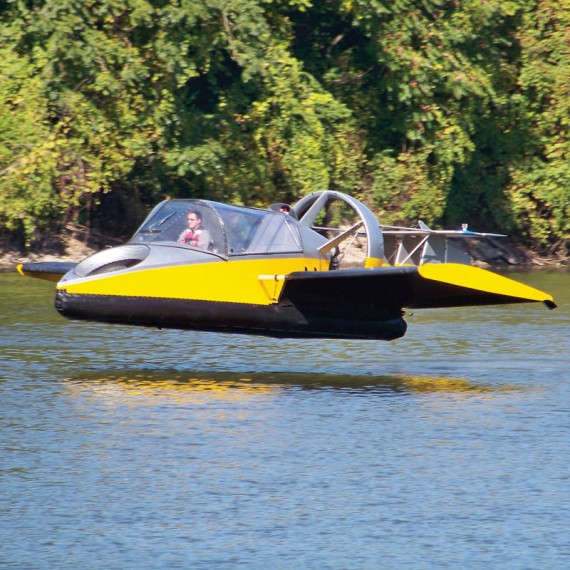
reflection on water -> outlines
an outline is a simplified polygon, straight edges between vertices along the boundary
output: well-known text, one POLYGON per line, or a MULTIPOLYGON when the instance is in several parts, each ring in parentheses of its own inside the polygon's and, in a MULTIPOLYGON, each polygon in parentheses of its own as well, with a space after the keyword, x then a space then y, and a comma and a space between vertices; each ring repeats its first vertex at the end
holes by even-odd
POLYGON ((98 570, 103 568, 237 570, 317 568, 324 570, 410 568, 417 570, 500 568, 566 570, 570 551, 569 528, 570 380, 570 274, 538 273, 520 276, 520 280, 553 293, 560 308, 551 312, 538 305, 416 312, 409 320, 408 336, 393 343, 366 341, 297 341, 133 328, 65 321, 53 309, 53 287, 0 272, 0 401, 2 496, 0 567, 31 570, 98 570))
POLYGON ((369 394, 374 393, 384 395, 427 392, 472 393, 501 393, 526 390, 522 385, 488 385, 471 382, 467 378, 416 376, 386 376, 289 373, 252 373, 245 376, 239 373, 206 373, 129 371, 129 374, 100 371, 76 374, 61 381, 70 392, 81 392, 87 390, 104 396, 137 398, 137 396, 166 397, 182 402, 203 399, 219 399, 230 402, 257 395, 274 396, 287 389, 313 390, 342 390, 348 393, 369 394))

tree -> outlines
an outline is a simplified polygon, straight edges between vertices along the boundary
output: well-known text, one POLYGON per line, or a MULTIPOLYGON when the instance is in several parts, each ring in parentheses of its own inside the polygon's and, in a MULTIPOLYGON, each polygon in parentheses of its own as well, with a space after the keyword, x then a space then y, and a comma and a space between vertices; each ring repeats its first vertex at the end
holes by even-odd
POLYGON ((143 0, 21 0, 4 6, 0 28, 0 95, 0 221, 13 232, 18 227, 30 242, 38 228, 71 221, 112 218, 131 228, 145 206, 167 196, 190 196, 261 205, 274 201, 293 201, 308 191, 330 188, 356 194, 376 208, 384 223, 423 220, 430 224, 471 222, 484 229, 502 229, 516 232, 553 250, 569 240, 568 96, 570 7, 567 0, 555 4, 549 0, 469 0, 461 3, 438 0, 143 0))
MULTIPOLYGON (((43 100, 46 128, 50 135, 50 163, 32 160, 29 150, 21 149, 21 161, 7 155, 12 165, 9 176, 19 176, 36 203, 40 195, 46 217, 76 218, 105 192, 152 201, 167 193, 259 202, 329 186, 335 180, 347 187, 359 185, 347 141, 351 137, 350 112, 312 79, 289 53, 290 33, 287 21, 265 11, 259 2, 151 2, 146 0, 102 1, 46 0, 28 7, 19 3, 5 20, 3 31, 17 57, 29 61, 26 78, 37 98, 43 100), (22 170, 24 162, 30 172, 22 170)), ((34 232, 35 209, 26 205, 30 196, 22 202, 24 211, 7 208, 2 213, 11 227, 23 220, 28 239, 34 232)), ((3 176, 0 189, 9 203, 14 196, 10 177, 3 176)), ((289 0, 287 7, 304 7, 305 3, 289 0)))

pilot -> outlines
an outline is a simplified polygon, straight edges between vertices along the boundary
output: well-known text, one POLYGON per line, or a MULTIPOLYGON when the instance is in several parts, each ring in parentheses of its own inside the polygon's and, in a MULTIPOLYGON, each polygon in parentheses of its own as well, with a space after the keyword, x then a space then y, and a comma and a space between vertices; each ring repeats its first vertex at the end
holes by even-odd
POLYGON ((211 242, 210 232, 202 226, 202 215, 200 211, 193 209, 187 213, 188 228, 183 231, 178 238, 178 242, 184 244, 203 249, 208 249, 211 242))

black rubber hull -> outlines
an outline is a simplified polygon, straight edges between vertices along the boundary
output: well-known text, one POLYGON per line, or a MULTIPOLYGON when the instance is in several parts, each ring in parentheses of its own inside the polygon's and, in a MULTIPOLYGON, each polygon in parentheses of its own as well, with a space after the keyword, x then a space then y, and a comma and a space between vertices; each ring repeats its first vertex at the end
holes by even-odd
POLYGON ((351 315, 345 311, 325 311, 305 306, 300 310, 288 300, 272 305, 259 305, 174 299, 95 295, 74 295, 60 289, 56 295, 55 308, 66 318, 119 324, 218 332, 251 334, 284 338, 332 338, 390 340, 402 337, 405 333, 407 326, 399 310, 391 314, 383 313, 378 319, 369 314, 364 318, 360 315, 351 315))

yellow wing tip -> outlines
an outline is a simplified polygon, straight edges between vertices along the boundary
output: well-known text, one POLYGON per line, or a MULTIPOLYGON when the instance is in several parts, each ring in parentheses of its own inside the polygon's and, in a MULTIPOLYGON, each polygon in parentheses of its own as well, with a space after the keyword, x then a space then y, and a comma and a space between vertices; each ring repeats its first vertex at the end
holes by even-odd
POLYGON ((526 301, 542 302, 550 309, 555 309, 556 305, 552 296, 540 290, 514 280, 474 266, 448 263, 450 264, 425 264, 419 267, 419 272, 422 277, 446 283, 457 286, 498 295, 520 299, 526 301))

